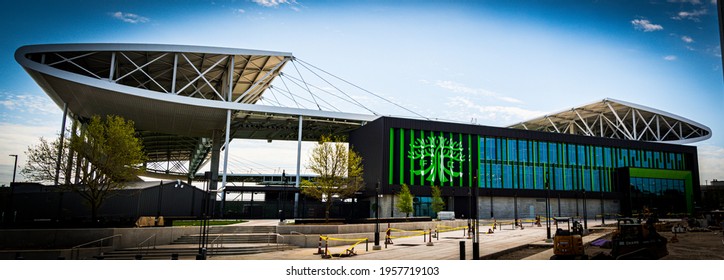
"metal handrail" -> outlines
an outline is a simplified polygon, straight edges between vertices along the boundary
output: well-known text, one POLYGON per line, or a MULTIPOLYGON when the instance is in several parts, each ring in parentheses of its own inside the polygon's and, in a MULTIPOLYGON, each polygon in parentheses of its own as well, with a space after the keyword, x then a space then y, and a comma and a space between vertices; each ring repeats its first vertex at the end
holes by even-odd
POLYGON ((103 255, 102 247, 103 249, 103 241, 110 239, 123 236, 121 235, 123 234, 116 234, 114 235, 102 238, 88 242, 78 245, 71 247, 71 259, 78 259, 80 256, 80 248, 84 246, 93 244, 98 243, 100 242, 100 246, 98 246, 99 251, 99 255, 103 255))
POLYGON ((291 231, 290 234, 295 234, 300 235, 304 237, 304 248, 308 247, 307 246, 307 235, 299 232, 297 231, 291 231))
POLYGON ((156 246, 157 234, 153 234, 144 240, 140 242, 136 245, 137 248, 141 248, 142 255, 147 255, 149 250, 151 249, 151 245, 153 246, 153 249, 156 249, 156 246), (152 244, 149 244, 144 248, 143 244, 151 240, 151 238, 153 238, 153 242, 152 244))
POLYGON ((209 249, 208 254, 210 255, 214 254, 216 250, 214 249, 223 248, 223 244, 224 240, 223 236, 226 234, 221 233, 216 237, 210 242, 208 247, 209 249), (217 240, 220 240, 220 244, 217 244, 217 240))
MULTIPOLYGON (((284 244, 286 244, 286 241, 285 236, 282 235, 278 233, 270 232, 269 232, 267 236, 267 246, 270 246, 270 242, 271 236, 280 237, 281 237, 284 244)), ((277 243, 275 239, 276 247, 276 249, 279 250, 279 243, 278 241, 277 243)))

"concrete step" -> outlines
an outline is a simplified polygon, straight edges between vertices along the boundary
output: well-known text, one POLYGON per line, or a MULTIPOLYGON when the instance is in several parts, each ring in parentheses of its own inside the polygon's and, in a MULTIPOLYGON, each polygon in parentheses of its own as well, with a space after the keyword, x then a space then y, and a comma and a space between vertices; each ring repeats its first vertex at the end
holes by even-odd
MULTIPOLYGON (((143 259, 171 259, 173 254, 177 254, 179 258, 184 259, 194 258, 198 253, 198 248, 184 247, 186 248, 158 248, 149 250, 138 248, 134 248, 122 249, 103 254, 103 259, 129 260, 136 259, 138 255, 143 259)), ((270 245, 258 246, 209 248, 208 255, 241 255, 290 250, 298 248, 297 246, 282 244, 272 244, 270 245)))
POLYGON ((277 226, 210 226, 209 229, 209 234, 226 234, 247 233, 277 233, 277 226))

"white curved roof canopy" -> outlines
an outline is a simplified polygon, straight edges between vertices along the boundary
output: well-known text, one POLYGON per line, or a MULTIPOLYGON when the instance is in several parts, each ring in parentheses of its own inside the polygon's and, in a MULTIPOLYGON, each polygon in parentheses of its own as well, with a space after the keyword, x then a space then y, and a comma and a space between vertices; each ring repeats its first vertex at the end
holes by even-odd
POLYGON ((151 163, 189 161, 191 164, 174 164, 171 168, 165 167, 164 173, 194 174, 208 157, 212 132, 225 130, 227 109, 232 111, 231 137, 273 140, 296 140, 299 116, 304 116, 304 140, 317 140, 321 134, 342 134, 378 117, 377 116, 260 105, 256 104, 287 62, 294 60, 291 53, 225 48, 192 46, 136 44, 57 44, 23 46, 16 51, 15 59, 43 89, 60 108, 66 103, 71 114, 83 118, 99 115, 118 115, 134 121, 137 129, 141 134, 151 163))
POLYGON ((640 141, 661 142, 679 144, 686 144, 710 139, 712 131, 707 126, 667 112, 628 102, 608 98, 601 101, 580 106, 556 113, 543 116, 509 126, 510 128, 603 137, 640 141))

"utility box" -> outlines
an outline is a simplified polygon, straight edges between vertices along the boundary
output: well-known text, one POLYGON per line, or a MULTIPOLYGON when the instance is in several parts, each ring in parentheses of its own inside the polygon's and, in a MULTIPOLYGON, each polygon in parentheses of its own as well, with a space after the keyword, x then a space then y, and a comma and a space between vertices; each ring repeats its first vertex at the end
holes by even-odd
POLYGON ((455 215, 454 211, 441 211, 437 213, 437 216, 439 220, 455 220, 455 215))

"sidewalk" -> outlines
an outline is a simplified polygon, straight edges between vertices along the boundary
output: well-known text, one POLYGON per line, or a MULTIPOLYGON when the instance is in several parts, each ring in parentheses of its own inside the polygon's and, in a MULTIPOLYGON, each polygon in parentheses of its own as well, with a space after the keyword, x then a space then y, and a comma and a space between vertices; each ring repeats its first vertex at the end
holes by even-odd
MULTIPOLYGON (((427 240, 420 236, 393 239, 394 244, 384 246, 384 234, 380 235, 382 249, 378 251, 372 250, 374 240, 370 240, 367 252, 365 242, 357 245, 353 250, 357 255, 350 257, 335 257, 329 260, 460 260, 460 242, 464 241, 466 259, 472 259, 472 240, 465 237, 462 230, 455 231, 440 233, 439 238, 433 239, 432 246, 428 246, 427 240)), ((484 256, 546 240, 546 227, 532 227, 526 223, 524 230, 512 229, 512 225, 506 225, 496 230, 491 234, 487 234, 489 227, 488 221, 481 220, 479 249, 480 255, 484 256)), ((273 252, 248 255, 224 256, 214 256, 209 259, 233 260, 322 260, 321 255, 315 255, 317 248, 300 248, 279 252, 273 252)), ((330 254, 344 253, 346 249, 350 248, 351 244, 345 246, 329 247, 330 254)), ((595 233, 584 238, 584 242, 589 242, 598 238, 595 233)), ((594 221, 589 221, 589 229, 600 224, 594 221)), ((545 254, 540 253, 537 259, 548 259, 550 255, 546 258, 545 254)), ((552 248, 549 253, 552 255, 552 248)))

